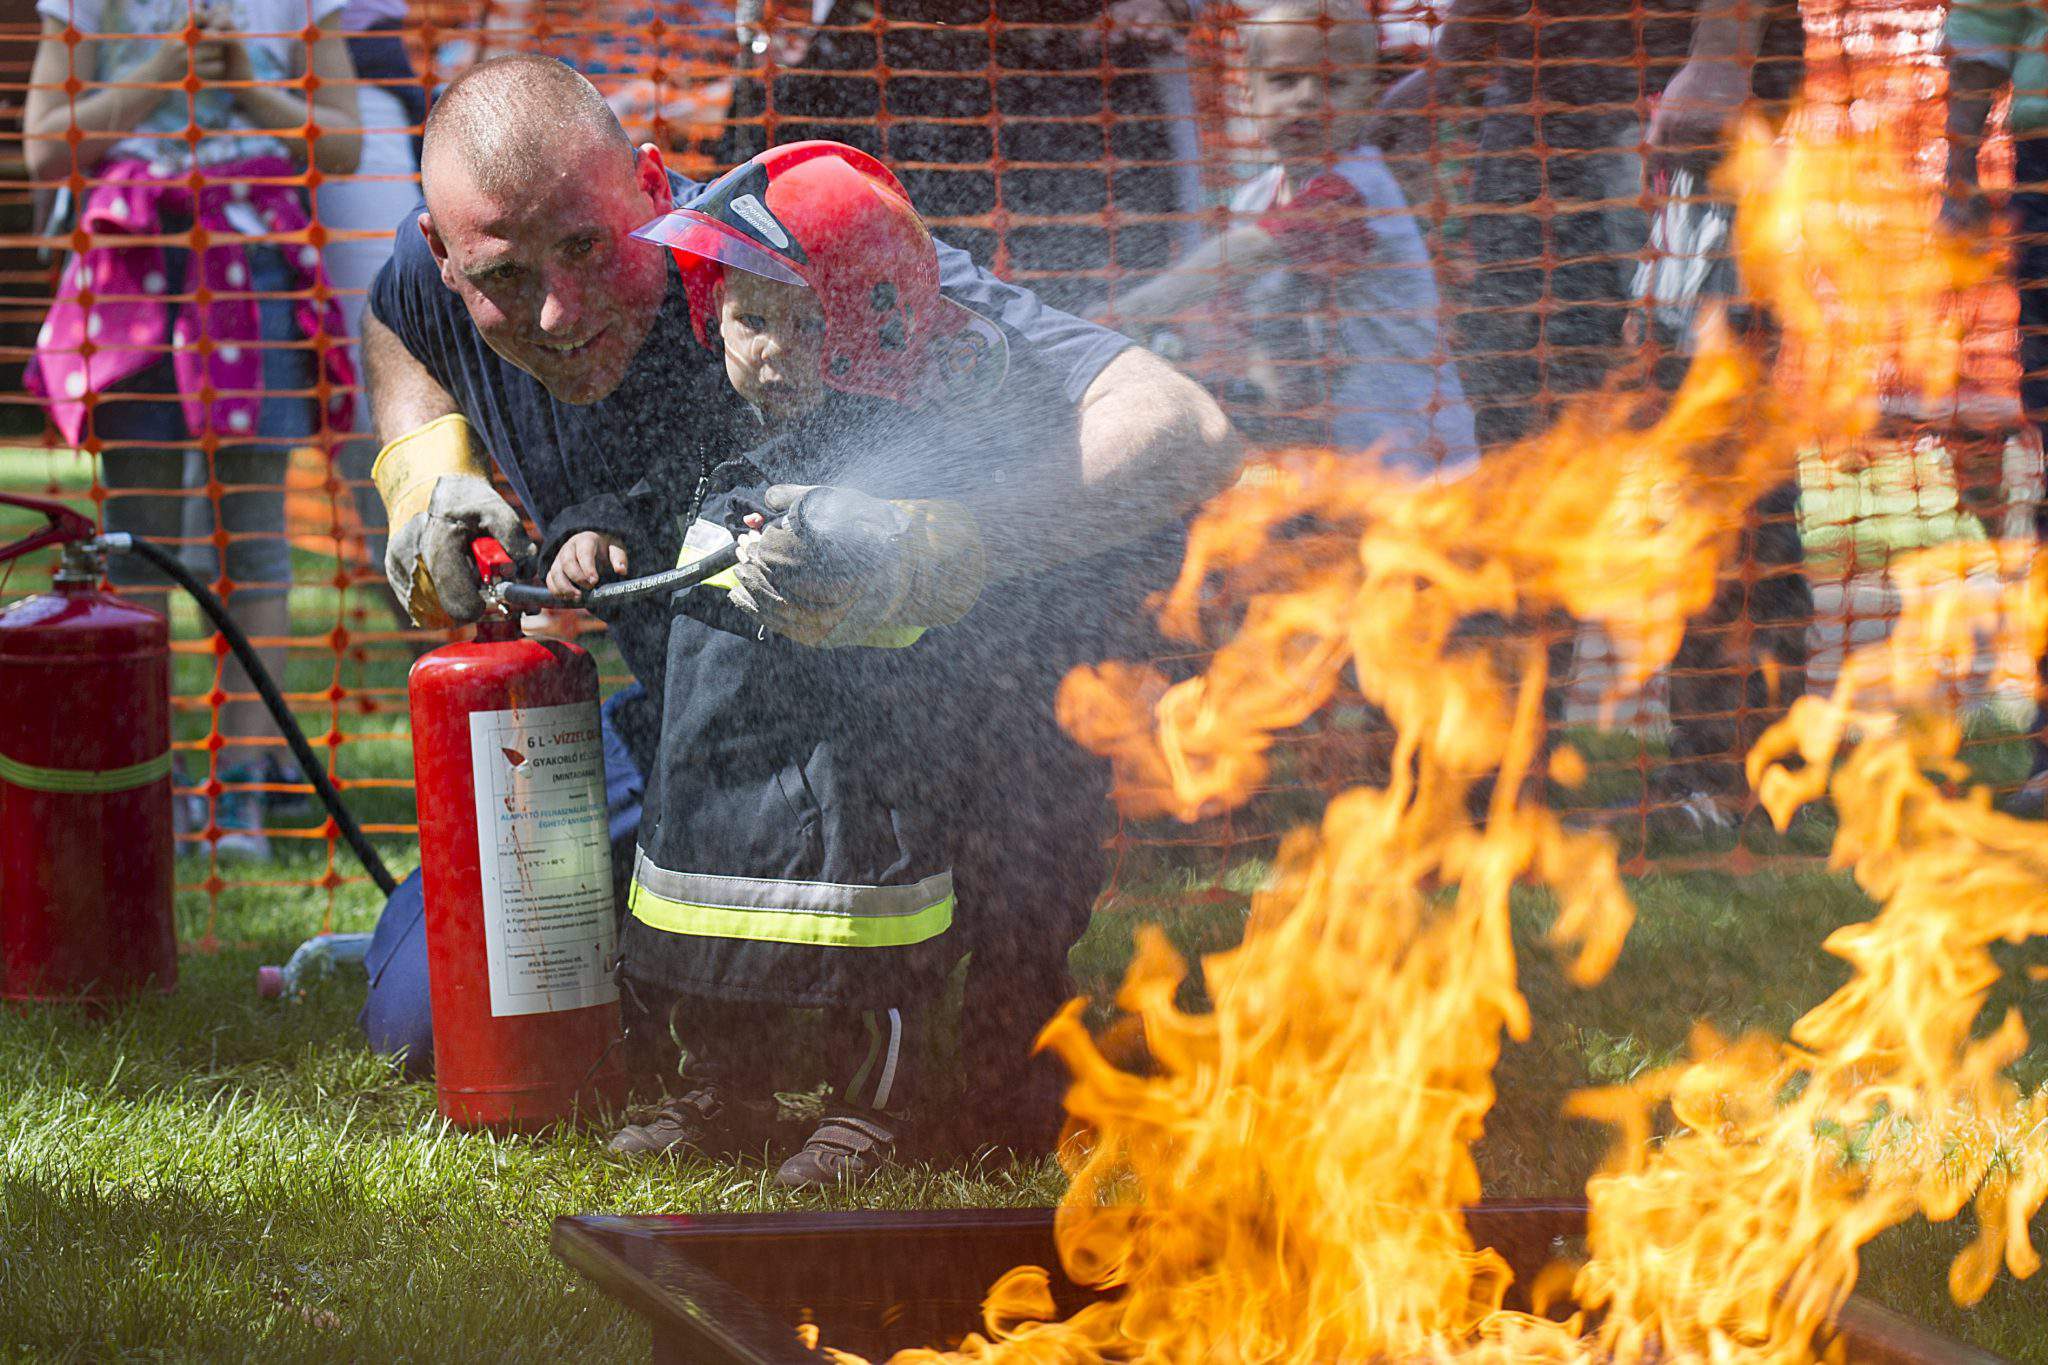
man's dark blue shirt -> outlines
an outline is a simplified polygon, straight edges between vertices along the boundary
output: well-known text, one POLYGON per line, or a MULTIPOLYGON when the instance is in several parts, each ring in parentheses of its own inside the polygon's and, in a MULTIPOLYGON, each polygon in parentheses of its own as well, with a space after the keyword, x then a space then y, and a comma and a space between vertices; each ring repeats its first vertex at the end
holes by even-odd
MULTIPOLYGON (((597 403, 578 405, 557 402, 540 382, 492 352, 474 326, 460 298, 444 284, 429 247, 414 223, 415 213, 397 229, 394 253, 371 287, 370 308, 451 396, 546 538, 550 520, 562 510, 603 492, 624 493, 652 469, 688 467, 687 454, 698 454, 702 469, 744 452, 759 442, 759 422, 727 382, 721 360, 694 339, 679 278, 671 271, 669 293, 655 324, 616 392, 597 403)), ((1002 328, 1014 355, 1028 355, 1059 379, 1067 399, 1075 403, 1110 360, 1132 343, 1117 334, 1043 305, 1034 295, 981 271, 964 252, 940 245, 941 281, 946 295, 1002 328)), ((687 204, 703 187, 670 173, 676 203, 687 204)))

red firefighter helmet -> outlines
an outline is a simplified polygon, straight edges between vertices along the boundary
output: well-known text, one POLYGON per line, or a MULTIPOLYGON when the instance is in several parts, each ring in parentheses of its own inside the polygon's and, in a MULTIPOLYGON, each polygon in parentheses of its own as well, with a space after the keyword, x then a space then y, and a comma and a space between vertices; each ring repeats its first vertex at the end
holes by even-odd
POLYGON ((826 324, 822 380, 836 390, 912 403, 923 402, 947 366, 934 364, 933 344, 955 336, 974 322, 967 309, 941 297, 936 245, 899 181, 881 161, 846 144, 815 139, 772 148, 711 183, 688 207, 676 209, 634 231, 634 236, 670 247, 682 271, 697 338, 710 346, 717 331, 718 290, 729 267, 814 291, 826 324))

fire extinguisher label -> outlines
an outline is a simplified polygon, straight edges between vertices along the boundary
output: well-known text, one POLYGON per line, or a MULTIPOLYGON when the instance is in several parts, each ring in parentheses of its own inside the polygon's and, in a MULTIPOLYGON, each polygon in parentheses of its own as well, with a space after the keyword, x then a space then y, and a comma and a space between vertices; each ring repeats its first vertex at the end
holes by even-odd
POLYGON ((616 926, 598 708, 595 702, 470 713, 470 725, 490 998, 493 1016, 548 1013, 616 1002, 619 993, 611 969, 615 956, 616 926))

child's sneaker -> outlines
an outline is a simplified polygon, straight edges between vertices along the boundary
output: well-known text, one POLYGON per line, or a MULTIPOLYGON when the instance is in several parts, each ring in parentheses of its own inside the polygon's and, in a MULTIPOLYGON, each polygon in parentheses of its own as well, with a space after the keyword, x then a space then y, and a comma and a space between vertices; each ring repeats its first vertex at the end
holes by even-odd
POLYGON ((237 767, 221 772, 223 788, 216 805, 216 820, 222 832, 217 845, 220 858, 257 863, 270 863, 274 856, 267 836, 263 830, 265 807, 264 793, 254 788, 269 779, 262 767, 237 767))
POLYGON ((2048 772, 2039 772, 2031 775, 2022 786, 2009 794, 2000 804, 2005 813, 2025 819, 2042 819, 2048 811, 2048 772))
POLYGON ((611 1154, 622 1157, 724 1155, 741 1142, 741 1114, 728 1104, 716 1088, 708 1084, 696 1084, 682 1095, 666 1099, 653 1115, 643 1121, 626 1125, 606 1145, 611 1154))
POLYGON ((263 765, 264 781, 273 786, 284 786, 290 790, 265 792, 265 809, 269 815, 284 817, 304 816, 312 811, 317 799, 294 757, 272 754, 265 757, 263 765))
POLYGON ((798 1152, 782 1163, 777 1173, 778 1183, 790 1189, 819 1189, 858 1182, 892 1163, 902 1127, 894 1120, 875 1115, 841 1114, 825 1118, 798 1152))

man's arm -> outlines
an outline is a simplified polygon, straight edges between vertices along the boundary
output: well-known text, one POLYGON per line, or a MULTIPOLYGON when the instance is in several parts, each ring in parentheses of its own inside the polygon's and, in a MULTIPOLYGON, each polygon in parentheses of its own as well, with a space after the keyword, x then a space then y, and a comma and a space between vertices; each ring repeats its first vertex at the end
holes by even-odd
POLYGON ((1949 61, 1946 194, 1942 217, 1952 226, 1962 230, 1981 230, 1990 214, 1979 183, 1979 159, 1985 130, 1996 96, 2009 79, 2006 71, 1985 62, 1952 54, 1949 61))
POLYGON ((788 514, 742 538, 734 602, 780 634, 809 645, 860 644, 879 630, 948 624, 969 610, 985 583, 1089 557, 1164 526, 1226 486, 1241 462, 1241 444, 1218 405, 1195 383, 1115 332, 1046 306, 1036 296, 980 270, 964 253, 938 243, 942 282, 948 296, 995 324, 1058 379, 1062 396, 1075 405, 1075 442, 1048 442, 1034 473, 951 499, 888 503, 851 490, 778 485, 764 499, 771 511, 788 514), (825 558, 850 558, 872 566, 863 580, 819 569, 825 558), (828 550, 842 533, 852 543, 828 550))
POLYGON ((380 442, 386 444, 431 422, 460 411, 453 398, 397 336, 377 318, 373 310, 364 309, 362 350, 374 429, 380 442))
POLYGON ((1240 442, 1220 408, 1196 383, 1117 332, 1049 307, 1034 295, 977 267, 965 253, 937 242, 945 293, 1001 327, 1018 347, 1056 376, 1078 415, 1079 458, 1049 453, 1040 486, 973 503, 994 577, 1004 577, 1095 553, 1104 548, 1142 536, 1225 487, 1243 458, 1240 442))
POLYGON ((532 555, 533 546, 516 511, 492 487, 488 460, 477 447, 454 399, 399 337, 366 308, 363 325, 363 347, 374 427, 383 446, 372 471, 392 529, 384 566, 393 591, 416 623, 441 628, 478 619, 484 609, 479 578, 467 552, 471 541, 483 535, 497 539, 516 559, 532 555))
POLYGON ((1077 464, 1047 465, 1039 479, 1016 480, 962 499, 976 517, 989 580, 1008 579, 1092 556, 1168 525, 1229 485, 1245 457, 1241 440, 1218 405, 1201 387, 1149 351, 1131 345, 1108 364, 1088 387, 1077 405, 1077 464))
POLYGON ((1497 73, 1492 58, 1506 24, 1528 21, 1523 11, 1527 0, 1453 0, 1436 43, 1422 66, 1394 83, 1381 94, 1370 135, 1374 141, 1389 151, 1427 142, 1427 121, 1440 116, 1440 108, 1461 103, 1484 87, 1497 73))
POLYGON ((1674 155, 1717 153, 1732 117, 1751 96, 1754 69, 1769 8, 1782 0, 1702 0, 1687 61, 1675 74, 1661 96, 1644 138, 1649 146, 1674 155))
POLYGON ((1078 403, 1076 445, 1049 450, 1034 474, 952 499, 885 501, 845 488, 780 485, 767 490, 763 502, 778 518, 741 537, 732 602, 777 633, 812 647, 901 643, 902 630, 951 624, 971 609, 987 583, 1079 561, 1163 527, 1224 486, 1239 466, 1239 441, 1218 407, 1199 387, 1148 352, 1129 345, 1095 376, 1078 403), (847 564, 863 564, 864 572, 850 576, 847 564))

